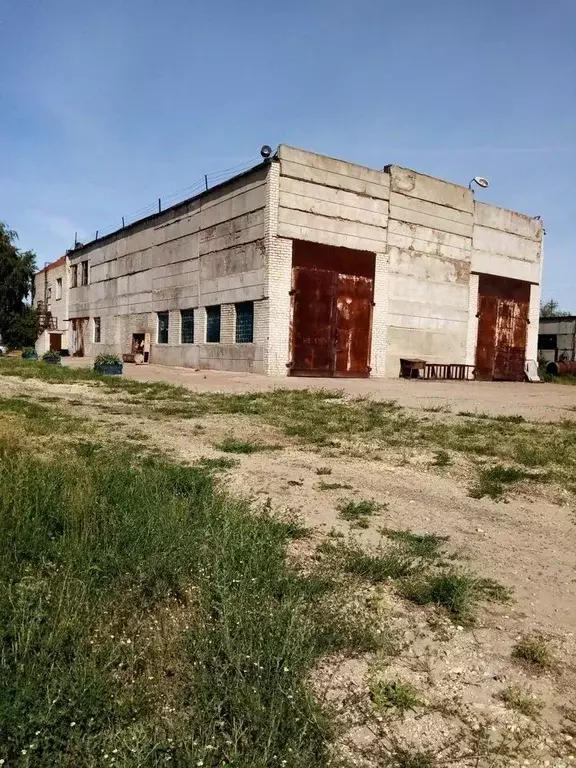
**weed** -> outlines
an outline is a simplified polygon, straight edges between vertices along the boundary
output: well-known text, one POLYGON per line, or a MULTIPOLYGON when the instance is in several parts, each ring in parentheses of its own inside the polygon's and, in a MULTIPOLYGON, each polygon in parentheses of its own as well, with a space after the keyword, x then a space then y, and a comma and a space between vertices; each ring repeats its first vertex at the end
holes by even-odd
POLYGON ((332 469, 328 467, 317 467, 315 471, 317 475, 329 475, 332 473, 332 469))
POLYGON ((441 546, 450 538, 447 536, 442 536, 434 534, 418 534, 408 530, 396 530, 383 527, 379 530, 384 536, 402 544, 413 556, 417 557, 434 559, 441 556, 441 546))
POLYGON ((446 450, 440 450, 435 453, 434 460, 431 462, 432 466, 443 467, 451 465, 453 461, 450 455, 446 450))
POLYGON ((281 450, 282 446, 278 445, 266 444, 253 441, 242 441, 231 438, 227 438, 214 446, 218 450, 229 453, 235 453, 250 454, 258 452, 273 450, 281 450))
POLYGON ((322 491, 329 490, 352 489, 352 485, 345 483, 341 483, 337 482, 329 483, 322 481, 318 484, 317 488, 322 491))
POLYGON ((431 604, 443 607, 456 619, 465 623, 473 623, 479 603, 483 600, 494 601, 506 601, 510 599, 510 591, 493 580, 480 578, 472 573, 452 570, 438 573, 429 573, 405 580, 401 587, 401 592, 404 597, 420 605, 431 604))
POLYGON ((413 559, 408 557, 402 552, 397 550, 375 554, 368 554, 359 549, 349 547, 343 550, 343 567, 345 571, 373 583, 377 583, 392 579, 398 579, 408 577, 414 572, 415 564, 413 559))
POLYGON ((348 501, 341 501, 337 506, 341 518, 351 522, 356 522, 365 518, 373 515, 383 507, 374 500, 364 500, 358 501, 350 500, 348 501))
POLYGON ((489 468, 480 469, 477 484, 470 489, 469 494, 472 498, 481 498, 489 495, 492 499, 497 500, 503 496, 505 490, 504 486, 518 482, 525 479, 530 480, 536 480, 542 478, 519 467, 506 467, 500 464, 489 468))
POLYGON ((208 470, 214 470, 214 471, 231 469, 239 464, 238 460, 232 458, 222 457, 213 458, 203 457, 195 462, 195 464, 208 470))
POLYGON ((542 702, 535 697, 530 690, 523 689, 520 685, 510 685, 501 691, 498 697, 505 705, 507 708, 515 710, 519 712, 527 717, 534 718, 538 716, 542 710, 543 706, 542 702))
POLYGON ((373 684, 370 689, 370 695, 376 709, 379 710, 394 709, 401 714, 403 714, 410 710, 414 711, 423 704, 416 691, 410 684, 397 681, 378 681, 373 684))
POLYGON ((512 657, 526 663, 535 668, 538 668, 543 670, 551 667, 553 663, 552 654, 545 639, 540 636, 531 636, 525 635, 515 644, 512 650, 512 657))
POLYGON ((431 406, 421 409, 426 412, 433 413, 451 413, 451 408, 447 405, 434 405, 436 406, 431 406))

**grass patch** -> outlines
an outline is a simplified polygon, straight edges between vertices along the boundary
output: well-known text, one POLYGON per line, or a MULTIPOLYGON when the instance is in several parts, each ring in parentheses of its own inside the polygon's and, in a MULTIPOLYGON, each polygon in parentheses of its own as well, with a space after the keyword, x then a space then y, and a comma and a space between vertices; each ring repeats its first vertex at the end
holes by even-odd
POLYGON ((321 491, 331 490, 348 489, 346 490, 352 489, 352 485, 346 483, 332 482, 332 483, 321 481, 316 488, 321 491))
POLYGON ((523 480, 542 480, 541 476, 527 471, 520 467, 506 467, 500 464, 498 465, 480 470, 476 484, 470 489, 469 494, 472 498, 481 498, 488 496, 495 500, 501 499, 505 492, 505 486, 519 482, 523 480))
POLYGON ((366 619, 345 607, 335 584, 323 575, 298 573, 286 563, 288 539, 302 532, 293 522, 277 522, 268 514, 253 514, 248 506, 219 492, 206 466, 181 467, 153 457, 139 461, 121 449, 84 444, 81 455, 41 459, 1 441, 0 484, 0 631, 3 649, 0 658, 0 758, 11 766, 51 766, 98 765, 110 754, 118 765, 245 766, 289 765, 295 768, 322 768, 329 763, 330 722, 313 697, 308 682, 312 670, 323 655, 348 649, 374 650, 376 643, 366 619))
POLYGON ((242 441, 231 438, 227 438, 213 446, 218 450, 228 453, 234 453, 249 454, 266 451, 282 450, 282 446, 278 445, 261 443, 254 441, 242 441))
POLYGON ((77 430, 82 422, 78 419, 70 416, 61 410, 43 405, 26 398, 16 397, 0 397, 0 413, 12 415, 23 421, 26 425, 26 430, 32 434, 39 435, 44 435, 56 432, 73 431, 77 430))
POLYGON ((536 669, 545 670, 551 668, 553 662, 553 658, 547 642, 543 637, 534 635, 525 635, 514 646, 512 650, 512 657, 527 664, 536 669))
POLYGON ((423 706, 423 703, 415 689, 410 684, 399 681, 379 681, 372 684, 370 691, 370 696, 376 709, 380 711, 392 709, 396 710, 399 714, 404 714, 409 711, 414 711, 419 707, 423 706))
POLYGON ((530 690, 527 690, 517 685, 510 685, 501 691, 498 697, 504 704, 508 708, 519 712, 527 717, 534 718, 540 714, 543 708, 542 702, 534 696, 530 690))
POLYGON ((371 583, 378 583, 393 579, 405 578, 413 573, 415 566, 414 560, 398 550, 376 554, 369 554, 353 547, 345 547, 343 551, 342 565, 345 571, 371 583))
POLYGON ((379 529, 383 535, 392 540, 400 543, 412 556, 416 557, 433 559, 442 556, 442 547, 449 537, 432 534, 420 534, 407 530, 397 530, 386 528, 379 529))
POLYGON ((430 573, 405 580, 401 586, 401 594, 406 598, 420 605, 430 604, 442 607, 455 619, 465 623, 473 623, 479 605, 482 601, 503 602, 510 600, 510 591, 493 580, 481 578, 474 573, 452 570, 438 573, 430 573))
POLYGON ((374 500, 364 500, 356 501, 352 500, 346 501, 342 500, 337 506, 339 512, 339 516, 343 519, 358 524, 368 523, 366 519, 381 510, 382 506, 374 500))
POLYGON ((317 475, 323 476, 332 474, 332 469, 329 467, 317 467, 315 471, 317 475))
POLYGON ((435 453, 433 461, 431 462, 431 466, 444 467, 454 464, 452 458, 448 452, 444 450, 440 450, 435 453))
POLYGON ((238 465, 239 461, 236 459, 225 457, 212 458, 204 457, 196 461, 195 465, 208 470, 217 471, 221 471, 230 469, 238 465))

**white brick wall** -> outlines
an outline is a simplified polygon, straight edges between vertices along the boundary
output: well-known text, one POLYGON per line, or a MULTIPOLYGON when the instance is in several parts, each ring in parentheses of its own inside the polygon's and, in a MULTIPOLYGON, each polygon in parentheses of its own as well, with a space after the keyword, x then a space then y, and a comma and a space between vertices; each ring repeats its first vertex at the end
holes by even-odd
POLYGON ((532 284, 530 292, 529 317, 529 321, 527 337, 526 360, 532 360, 537 362, 538 352, 538 340, 540 312, 541 284, 532 284))
POLYGON ((264 354, 264 371, 271 375, 284 376, 288 374, 290 317, 291 301, 290 297, 292 262, 292 240, 277 237, 279 204, 279 186, 280 168, 278 162, 273 162, 269 168, 267 192, 267 204, 265 216, 265 245, 267 257, 267 293, 268 299, 266 311, 267 339, 264 354))
POLYGON ((372 369, 370 376, 375 377, 386 377, 386 369, 387 339, 388 317, 389 273, 389 256, 384 253, 377 253, 375 264, 374 293, 374 302, 372 324, 371 353, 370 365, 372 369))
POLYGON ((234 304, 223 304, 221 307, 221 324, 220 343, 235 343, 235 323, 236 319, 235 306, 234 304))
POLYGON ((476 357, 476 352, 478 329, 478 318, 476 317, 478 310, 479 274, 470 273, 468 307, 468 324, 466 342, 466 365, 475 365, 476 357))

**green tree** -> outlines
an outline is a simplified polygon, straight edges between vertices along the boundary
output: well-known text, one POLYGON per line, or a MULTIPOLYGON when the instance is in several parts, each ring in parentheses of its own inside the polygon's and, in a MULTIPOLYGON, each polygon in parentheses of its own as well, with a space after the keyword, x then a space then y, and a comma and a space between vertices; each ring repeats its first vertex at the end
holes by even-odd
POLYGON ((36 264, 36 258, 34 252, 21 250, 16 247, 17 233, 8 228, 0 221, 0 337, 7 346, 14 348, 33 344, 36 338, 35 312, 30 306, 27 300, 31 295, 36 264))
POLYGON ((540 316, 548 318, 551 317, 565 317, 570 316, 570 312, 559 309, 559 304, 555 299, 551 299, 546 302, 541 303, 540 310, 540 316))

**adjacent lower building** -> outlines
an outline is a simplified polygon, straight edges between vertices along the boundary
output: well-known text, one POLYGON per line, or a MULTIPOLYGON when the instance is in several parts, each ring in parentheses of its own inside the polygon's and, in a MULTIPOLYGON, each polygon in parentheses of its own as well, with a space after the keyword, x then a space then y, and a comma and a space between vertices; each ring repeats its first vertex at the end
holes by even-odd
POLYGON ((538 349, 538 356, 541 363, 558 362, 576 362, 576 316, 560 316, 558 317, 541 317, 539 326, 538 349))
POLYGON ((542 259, 542 225, 539 219, 479 202, 470 189, 394 165, 377 170, 282 145, 270 159, 216 187, 69 252, 67 256, 67 343, 70 354, 93 356, 103 351, 131 358, 137 353, 155 364, 281 375, 322 376, 398 376, 402 359, 443 366, 464 366, 478 378, 523 380, 526 361, 536 360, 542 259))
POLYGON ((67 256, 63 256, 56 261, 47 265, 35 275, 33 303, 37 311, 38 327, 39 333, 36 344, 36 351, 41 355, 50 350, 58 351, 67 350, 69 343, 68 336, 69 296, 68 283, 69 269, 67 256))

